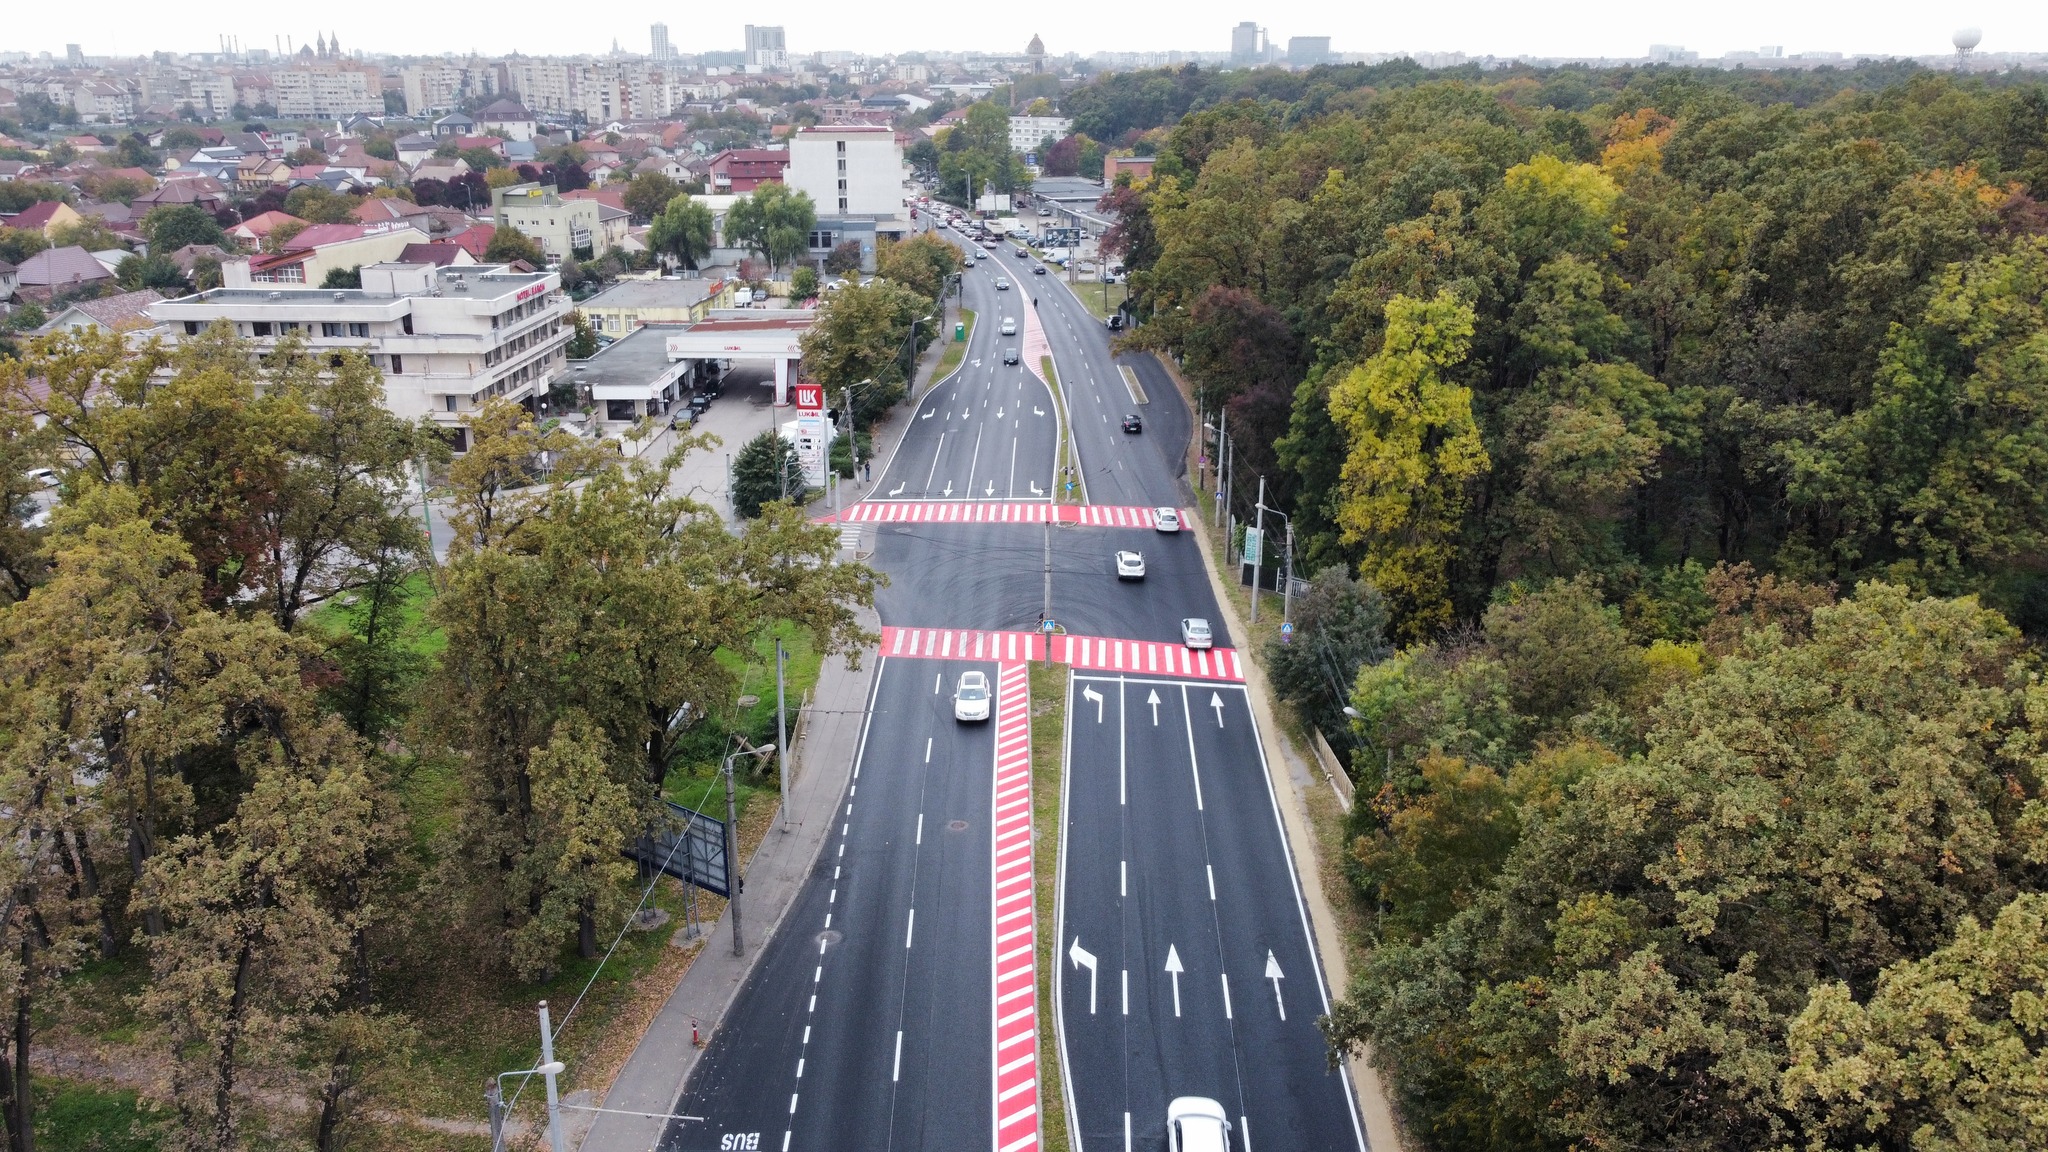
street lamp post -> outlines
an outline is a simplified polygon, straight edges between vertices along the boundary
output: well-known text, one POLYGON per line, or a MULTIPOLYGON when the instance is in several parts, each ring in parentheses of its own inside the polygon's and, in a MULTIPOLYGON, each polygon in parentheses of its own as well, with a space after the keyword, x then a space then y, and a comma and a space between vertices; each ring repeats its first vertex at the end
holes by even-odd
MULTIPOLYGON (((744 738, 739 738, 740 748, 725 757, 723 767, 728 814, 724 832, 724 847, 729 894, 728 901, 733 927, 733 952, 735 956, 743 955, 740 898, 742 883, 737 852, 736 803, 733 769, 733 761, 743 755, 765 757, 775 752, 776 744, 750 748, 744 738)), ((554 1152, 563 1152, 558 1141, 554 1152)))
POLYGON ((504 1128, 507 1110, 502 1102, 504 1079, 509 1076, 529 1077, 540 1074, 546 1082, 547 1113, 551 1152, 564 1152, 566 1145, 560 1125, 557 1078, 565 1069, 565 1065, 553 1056, 553 1036, 548 1005, 544 999, 538 1006, 541 1035, 541 1063, 534 1068, 502 1072, 495 1077, 486 1092, 492 1139, 492 1152, 503 1152, 505 1145, 504 1128))

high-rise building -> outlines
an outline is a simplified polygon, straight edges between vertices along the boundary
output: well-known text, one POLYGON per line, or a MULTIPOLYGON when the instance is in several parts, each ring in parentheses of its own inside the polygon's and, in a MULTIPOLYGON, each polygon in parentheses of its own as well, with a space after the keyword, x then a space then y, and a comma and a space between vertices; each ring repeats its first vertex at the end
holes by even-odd
POLYGON ((665 23, 657 22, 652 24, 650 30, 651 48, 650 57, 657 62, 667 62, 673 58, 669 40, 668 28, 665 23))
POLYGON ((786 65, 787 54, 783 27, 745 25, 745 42, 746 64, 770 69, 786 65))
POLYGON ((1263 54, 1261 50, 1261 30, 1255 21, 1247 21, 1239 24, 1232 30, 1231 45, 1231 61, 1236 64, 1250 64, 1258 62, 1263 54))
POLYGON ((77 44, 66 44, 66 63, 75 67, 84 65, 84 58, 81 45, 77 44))
POLYGON ((1288 64, 1297 67, 1309 67, 1330 62, 1332 58, 1330 37, 1297 37, 1289 38, 1287 53, 1288 64))

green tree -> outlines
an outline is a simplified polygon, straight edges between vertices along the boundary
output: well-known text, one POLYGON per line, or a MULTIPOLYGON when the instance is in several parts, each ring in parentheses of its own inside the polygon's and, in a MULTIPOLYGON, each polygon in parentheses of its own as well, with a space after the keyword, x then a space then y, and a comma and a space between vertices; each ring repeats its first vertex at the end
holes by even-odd
POLYGON ((360 264, 346 268, 338 267, 329 269, 320 287, 330 289, 358 289, 362 288, 360 264))
POLYGON ((681 187, 673 180, 657 171, 638 174, 628 184, 623 194, 624 205, 634 216, 652 222, 662 215, 670 201, 681 195, 681 187))
POLYGON ((0 227, 0 259, 12 264, 19 264, 50 246, 47 238, 39 231, 35 230, 0 227))
POLYGON ((774 268, 779 268, 800 258, 808 249, 808 237, 816 223, 816 209, 807 192, 789 190, 783 183, 763 184, 733 205, 726 217, 726 242, 766 255, 774 268))
POLYGON ((876 273, 901 285, 930 300, 940 300, 962 267, 962 257, 957 247, 933 233, 924 232, 903 241, 882 243, 876 254, 876 273))
POLYGON ((670 199, 655 219, 647 237, 650 249, 672 256, 679 264, 691 269, 697 268, 699 261, 710 253, 714 226, 713 215, 708 207, 684 194, 679 193, 670 199))
POLYGON ((825 274, 837 276, 846 276, 860 273, 863 257, 862 246, 858 240, 848 240, 835 245, 823 262, 825 274))
POLYGON ((318 185, 303 185, 291 190, 286 197, 283 210, 293 216, 311 223, 350 223, 355 209, 361 205, 362 198, 335 192, 318 185))
POLYGON ((99 217, 89 215, 78 221, 56 226, 50 230, 50 244, 56 247, 80 246, 91 252, 127 249, 127 243, 99 217))
POLYGON ((131 255, 122 261, 116 268, 116 281, 124 291, 132 291, 146 288, 162 291, 171 296, 182 295, 189 287, 183 271, 168 256, 154 255, 146 257, 131 255))
POLYGON ((546 266, 547 260, 538 243, 516 228, 507 225, 498 227, 494 232, 485 252, 485 263, 508 263, 518 259, 537 269, 546 266))
POLYGON ((913 349, 913 326, 918 340, 928 342, 934 332, 933 326, 916 322, 928 318, 933 302, 888 280, 877 280, 867 285, 851 284, 831 294, 811 328, 800 338, 807 372, 824 386, 836 403, 848 388, 861 386, 854 399, 856 423, 870 423, 885 413, 905 394, 906 364, 913 349))
POLYGON ((1445 372, 1464 363, 1474 323, 1472 310, 1445 291, 1429 302, 1398 296, 1387 305, 1387 330, 1382 350, 1331 388, 1330 411, 1348 439, 1338 517, 1348 539, 1367 547, 1360 574, 1388 596, 1397 635, 1422 638, 1450 620, 1449 573, 1468 482, 1484 473, 1491 464, 1473 418, 1469 390, 1446 380, 1445 372))
POLYGON ((1343 567, 1329 567, 1313 575, 1307 592, 1294 602, 1294 633, 1289 643, 1274 642, 1267 647, 1268 668, 1276 691, 1298 709, 1306 721, 1326 734, 1335 748, 1344 748, 1350 724, 1343 713, 1360 670, 1391 655, 1386 639, 1387 615, 1385 604, 1375 588, 1350 576, 1343 567))
POLYGON ((613 931, 631 909, 627 892, 636 870, 619 852, 646 824, 630 787, 612 776, 615 759, 604 733, 581 716, 573 714, 557 722, 546 746, 535 750, 530 763, 534 792, 535 846, 525 865, 534 873, 516 880, 520 888, 538 894, 539 911, 521 926, 511 946, 514 969, 529 976, 552 970, 563 939, 573 933, 583 959, 597 958, 599 930, 613 931))
POLYGON ((599 347, 595 331, 589 319, 578 309, 573 309, 571 315, 571 322, 573 333, 565 351, 566 356, 571 359, 587 359, 597 353, 599 347))
POLYGON ((790 282, 790 294, 792 301, 802 301, 814 298, 818 295, 820 288, 818 275, 814 269, 807 267, 798 267, 792 272, 790 282))
POLYGON ((749 520, 758 518, 767 504, 778 500, 803 498, 805 486, 794 446, 773 432, 765 432, 747 442, 736 456, 733 465, 732 501, 735 514, 749 520))

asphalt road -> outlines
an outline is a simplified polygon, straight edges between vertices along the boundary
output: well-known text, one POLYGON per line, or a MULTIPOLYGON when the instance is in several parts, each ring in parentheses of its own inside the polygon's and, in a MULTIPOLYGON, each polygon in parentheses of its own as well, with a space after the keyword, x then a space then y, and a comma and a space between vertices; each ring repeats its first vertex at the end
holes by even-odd
POLYGON ((892 523, 877 526, 872 563, 890 573, 891 585, 877 593, 878 610, 887 623, 931 627, 1032 630, 1044 606, 1044 543, 1048 530, 1053 544, 1052 617, 1070 634, 1172 642, 1179 640, 1179 621, 1184 615, 1210 619, 1219 645, 1232 644, 1218 610, 1199 549, 1191 534, 1073 526, 1031 526, 892 523), (1146 558, 1147 575, 1143 581, 1118 581, 1112 560, 1117 550, 1137 550, 1146 558))
POLYGON ((1077 1109, 1071 1127, 1081 1149, 1161 1148, 1166 1104, 1177 1095, 1207 1096, 1221 1102, 1236 1124, 1237 1149, 1331 1149, 1363 1147, 1346 1078, 1329 1069, 1315 1018, 1329 1007, 1309 945, 1308 928, 1243 687, 1077 674, 1070 694, 1058 986, 1063 1051, 1077 1109))
POLYGON ((1059 418, 1051 391, 1022 365, 1002 362, 1005 348, 1022 348, 1024 320, 1019 311, 1032 305, 1025 292, 995 289, 996 275, 980 266, 963 274, 963 304, 978 314, 961 367, 946 382, 921 398, 908 430, 885 464, 873 497, 902 500, 1051 500, 1059 418), (1016 322, 1017 334, 1005 336, 999 331, 1006 316, 1016 322))
POLYGON ((955 722, 951 694, 959 673, 977 666, 995 680, 994 664, 885 660, 879 674, 856 770, 819 863, 717 1032, 674 1111, 704 1120, 672 1122, 659 1147, 667 1152, 725 1149, 960 1149, 991 1132, 991 817, 994 752, 992 725, 955 722))

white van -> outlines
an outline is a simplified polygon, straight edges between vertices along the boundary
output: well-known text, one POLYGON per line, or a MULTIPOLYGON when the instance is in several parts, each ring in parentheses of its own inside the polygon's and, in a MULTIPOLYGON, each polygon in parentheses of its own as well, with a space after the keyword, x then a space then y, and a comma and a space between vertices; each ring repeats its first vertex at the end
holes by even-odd
POLYGON ((739 307, 748 307, 753 303, 754 295, 751 287, 741 287, 734 293, 734 306, 739 307))

